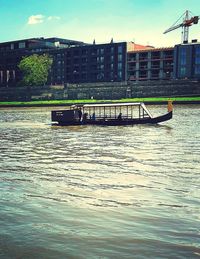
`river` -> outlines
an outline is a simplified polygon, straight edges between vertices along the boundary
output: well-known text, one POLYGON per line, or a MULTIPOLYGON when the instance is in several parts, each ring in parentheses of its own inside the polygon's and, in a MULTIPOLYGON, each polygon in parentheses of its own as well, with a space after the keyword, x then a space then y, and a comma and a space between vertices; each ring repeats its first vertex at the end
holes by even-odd
MULTIPOLYGON (((176 105, 173 119, 160 125, 142 125, 113 127, 91 126, 51 127, 50 112, 53 108, 0 108, 0 258, 138 258, 200 258, 200 105, 176 105)), ((166 112, 166 106, 149 106, 150 111, 155 115, 160 115, 166 112)))

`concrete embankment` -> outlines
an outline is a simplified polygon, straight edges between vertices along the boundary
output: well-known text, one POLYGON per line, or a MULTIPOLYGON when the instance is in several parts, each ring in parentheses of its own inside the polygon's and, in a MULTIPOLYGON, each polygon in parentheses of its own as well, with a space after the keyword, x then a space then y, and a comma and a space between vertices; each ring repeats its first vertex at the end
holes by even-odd
POLYGON ((124 82, 116 83, 112 82, 104 83, 70 84, 55 86, 22 87, 0 88, 0 102, 24 101, 28 101, 59 100, 78 100, 83 99, 110 100, 117 100, 125 98, 138 98, 155 97, 159 97, 196 96, 200 96, 200 82, 196 81, 186 80, 173 80, 169 81, 148 81, 134 83, 132 82, 124 82))

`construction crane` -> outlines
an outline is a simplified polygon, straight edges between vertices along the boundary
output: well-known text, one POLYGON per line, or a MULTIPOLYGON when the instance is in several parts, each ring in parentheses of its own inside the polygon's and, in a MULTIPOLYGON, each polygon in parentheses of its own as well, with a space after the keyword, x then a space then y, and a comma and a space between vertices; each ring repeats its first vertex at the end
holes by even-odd
POLYGON ((182 43, 184 43, 188 42, 189 34, 189 27, 195 24, 198 24, 198 22, 200 18, 200 16, 191 16, 191 11, 190 13, 187 9, 186 11, 171 27, 165 31, 164 30, 164 34, 168 33, 169 32, 179 28, 182 27, 182 43), (180 21, 180 20, 182 20, 181 24, 180 21))

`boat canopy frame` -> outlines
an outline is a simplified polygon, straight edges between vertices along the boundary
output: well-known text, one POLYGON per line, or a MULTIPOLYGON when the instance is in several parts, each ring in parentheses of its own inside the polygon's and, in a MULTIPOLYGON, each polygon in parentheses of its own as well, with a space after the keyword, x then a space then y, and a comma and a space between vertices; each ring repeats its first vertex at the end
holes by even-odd
POLYGON ((123 121, 125 119, 134 119, 133 112, 133 108, 138 107, 138 117, 136 117, 140 119, 149 118, 153 118, 153 117, 150 112, 146 107, 144 103, 141 103, 137 102, 135 103, 123 103, 103 104, 93 104, 77 105, 73 105, 69 108, 72 109, 81 109, 82 113, 85 114, 90 115, 95 114, 95 120, 103 120, 107 119, 112 120, 116 120, 120 112, 122 114, 122 110, 123 108, 123 113, 126 109, 126 113, 122 115, 123 121), (109 116, 107 113, 109 109, 109 116))

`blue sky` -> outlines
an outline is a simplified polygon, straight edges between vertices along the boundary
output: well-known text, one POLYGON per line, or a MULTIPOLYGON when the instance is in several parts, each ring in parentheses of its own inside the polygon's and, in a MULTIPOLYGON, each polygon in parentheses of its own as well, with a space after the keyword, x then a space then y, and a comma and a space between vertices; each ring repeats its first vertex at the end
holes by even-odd
MULTIPOLYGON (((164 46, 171 46, 181 42, 181 28, 164 35, 163 31, 170 27, 186 10, 190 10, 195 15, 200 15, 200 4, 199 0, 109 0, 0 0, 0 15, 1 19, 0 26, 0 42, 16 40, 24 38, 39 37, 52 37, 52 36, 84 41, 90 43, 95 39, 97 43, 104 43, 109 42, 112 38, 116 41, 135 41, 136 43, 153 45, 157 47, 164 46)), ((200 24, 190 27, 190 39, 200 39, 200 24)))

